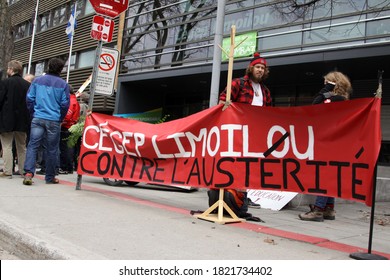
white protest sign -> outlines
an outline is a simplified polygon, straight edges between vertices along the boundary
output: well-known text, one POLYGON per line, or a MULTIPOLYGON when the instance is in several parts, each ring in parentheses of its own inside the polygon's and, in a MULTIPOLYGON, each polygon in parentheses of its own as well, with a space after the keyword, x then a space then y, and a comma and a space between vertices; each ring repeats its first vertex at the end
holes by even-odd
POLYGON ((262 190, 258 190, 250 189, 252 190, 248 190, 247 195, 252 201, 261 205, 261 208, 275 210, 277 211, 281 209, 298 194, 296 192, 274 191, 262 190))

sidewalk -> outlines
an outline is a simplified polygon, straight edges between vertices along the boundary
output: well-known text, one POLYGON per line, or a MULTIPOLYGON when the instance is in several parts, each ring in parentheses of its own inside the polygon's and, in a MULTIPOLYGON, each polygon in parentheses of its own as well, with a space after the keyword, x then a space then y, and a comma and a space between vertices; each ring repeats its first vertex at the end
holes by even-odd
MULTIPOLYGON (((252 214, 261 218, 265 223, 248 222, 236 223, 222 225, 198 219, 189 214, 191 210, 207 210, 208 204, 206 189, 200 189, 196 191, 170 191, 145 187, 130 186, 112 187, 106 185, 101 178, 83 176, 81 190, 75 190, 77 174, 59 176, 60 185, 46 185, 43 176, 36 175, 33 186, 23 186, 21 177, 15 175, 13 179, 0 179, 0 243, 6 249, 23 259, 63 259, 86 260, 108 259, 113 260, 232 260, 236 259, 293 260, 351 260, 348 254, 358 252, 367 252, 369 239, 370 219, 370 208, 361 203, 345 201, 336 205, 336 221, 314 222, 306 222, 299 219, 297 214, 307 211, 308 207, 303 205, 278 211, 263 209, 249 209, 252 214)), ((372 253, 390 258, 390 202, 377 202, 375 212, 376 219, 373 232, 372 253)))

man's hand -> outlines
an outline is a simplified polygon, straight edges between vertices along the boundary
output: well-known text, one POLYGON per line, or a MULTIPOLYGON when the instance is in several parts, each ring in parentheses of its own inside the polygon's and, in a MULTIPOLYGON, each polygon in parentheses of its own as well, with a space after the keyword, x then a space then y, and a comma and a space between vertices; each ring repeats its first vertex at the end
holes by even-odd
POLYGON ((222 107, 222 111, 226 110, 231 104, 231 101, 230 100, 225 102, 221 101, 222 102, 224 102, 219 104, 224 104, 223 109, 222 107))

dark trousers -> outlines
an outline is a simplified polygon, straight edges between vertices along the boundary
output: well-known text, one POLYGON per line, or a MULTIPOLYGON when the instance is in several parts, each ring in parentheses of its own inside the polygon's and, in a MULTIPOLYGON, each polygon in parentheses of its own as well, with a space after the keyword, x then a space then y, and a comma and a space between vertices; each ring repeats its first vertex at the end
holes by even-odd
POLYGON ((73 172, 73 157, 74 149, 68 146, 67 144, 70 133, 67 128, 61 128, 60 143, 60 168, 65 171, 72 172, 73 172))

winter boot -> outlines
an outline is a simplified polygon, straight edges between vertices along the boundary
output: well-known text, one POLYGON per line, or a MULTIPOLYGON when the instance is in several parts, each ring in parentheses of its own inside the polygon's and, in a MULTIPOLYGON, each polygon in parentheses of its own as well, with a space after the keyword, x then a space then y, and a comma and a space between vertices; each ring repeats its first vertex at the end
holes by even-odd
POLYGON ((327 220, 335 220, 335 211, 333 207, 327 205, 325 208, 323 215, 323 218, 327 220))
POLYGON ((301 220, 310 221, 323 222, 324 220, 324 210, 318 207, 310 205, 310 211, 306 213, 302 213, 298 215, 301 220))

